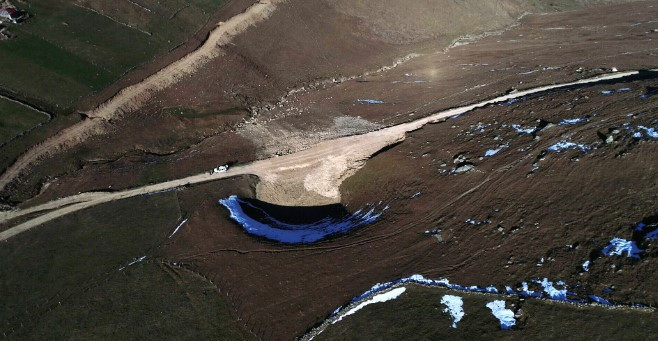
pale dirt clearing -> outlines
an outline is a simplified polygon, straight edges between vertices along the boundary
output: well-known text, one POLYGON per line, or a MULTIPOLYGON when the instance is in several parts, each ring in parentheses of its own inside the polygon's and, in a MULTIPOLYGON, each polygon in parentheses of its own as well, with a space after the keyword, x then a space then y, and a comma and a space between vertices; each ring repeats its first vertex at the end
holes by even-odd
POLYGON ((204 173, 184 178, 124 191, 111 193, 85 193, 52 201, 48 203, 24 209, 0 213, 0 224, 28 214, 48 210, 53 210, 40 216, 0 232, 0 242, 20 233, 67 214, 110 201, 171 190, 187 185, 217 180, 240 175, 256 175, 261 180, 257 186, 257 199, 280 205, 301 206, 312 206, 339 203, 341 199, 339 189, 341 183, 360 169, 374 153, 394 143, 404 140, 407 132, 417 130, 429 123, 434 123, 485 106, 555 89, 610 80, 639 74, 638 70, 601 75, 596 77, 561 84, 549 85, 512 93, 474 104, 442 111, 424 118, 361 135, 349 136, 321 142, 308 149, 295 153, 234 167, 223 173, 204 173))
POLYGON ((85 114, 90 118, 61 131, 42 143, 34 146, 16 160, 0 177, 0 190, 17 177, 29 166, 40 159, 51 155, 57 152, 71 147, 94 135, 100 134, 107 129, 107 121, 119 117, 124 113, 130 112, 139 108, 158 91, 168 87, 185 77, 192 74, 210 60, 219 56, 221 52, 219 47, 227 44, 237 35, 266 19, 275 11, 277 4, 286 0, 271 0, 257 2, 244 12, 218 24, 201 47, 138 83, 123 89, 115 96, 95 109, 85 114))

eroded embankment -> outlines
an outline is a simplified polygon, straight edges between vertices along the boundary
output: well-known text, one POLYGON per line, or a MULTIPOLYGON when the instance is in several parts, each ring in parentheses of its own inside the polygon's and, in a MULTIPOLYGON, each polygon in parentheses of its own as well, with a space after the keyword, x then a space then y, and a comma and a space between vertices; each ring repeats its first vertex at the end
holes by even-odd
POLYGON ((193 73, 210 60, 220 55, 220 47, 227 44, 237 35, 243 32, 249 27, 266 19, 274 12, 277 4, 286 0, 270 0, 258 2, 250 7, 246 11, 218 24, 217 28, 210 32, 208 39, 201 47, 138 83, 122 90, 115 96, 92 111, 85 113, 88 119, 61 131, 54 136, 35 146, 22 155, 0 177, 0 191, 4 189, 6 185, 16 178, 29 166, 38 160, 75 145, 94 135, 100 134, 106 130, 108 121, 121 115, 139 108, 158 91, 168 87, 185 77, 193 73))
POLYGON ((618 72, 567 83, 544 86, 508 94, 467 106, 446 110, 418 120, 398 125, 361 135, 349 136, 322 142, 308 149, 288 155, 262 160, 231 168, 227 172, 215 173, 204 173, 184 178, 124 191, 109 193, 98 192, 81 194, 52 201, 45 204, 24 209, 0 213, 0 224, 5 224, 16 218, 41 211, 50 210, 49 212, 0 232, 0 241, 67 214, 107 202, 137 196, 172 190, 187 185, 212 181, 242 175, 254 175, 259 177, 260 181, 257 187, 257 198, 268 203, 289 206, 313 206, 340 203, 340 184, 364 165, 371 156, 386 147, 405 139, 406 133, 421 128, 425 125, 463 114, 478 108, 552 90, 565 89, 580 86, 586 86, 615 81, 622 81, 635 77, 655 77, 658 68, 643 74, 639 71, 618 72))

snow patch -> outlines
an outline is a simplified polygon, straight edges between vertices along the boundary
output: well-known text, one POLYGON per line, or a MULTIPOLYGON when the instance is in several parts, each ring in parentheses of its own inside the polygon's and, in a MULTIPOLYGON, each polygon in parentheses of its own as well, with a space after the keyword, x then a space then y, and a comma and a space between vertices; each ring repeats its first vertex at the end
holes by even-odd
POLYGON ((601 91, 601 94, 608 95, 609 95, 620 92, 625 92, 632 91, 632 89, 627 87, 622 88, 609 90, 605 90, 601 91))
POLYGON ((170 238, 177 233, 180 228, 188 221, 188 219, 184 219, 175 229, 170 235, 168 238, 170 238))
POLYGON ((639 259, 641 254, 644 250, 639 249, 634 241, 629 241, 624 239, 618 238, 613 238, 610 242, 602 251, 603 254, 607 256, 622 256, 626 253, 626 257, 639 259))
POLYGON ((566 287, 563 282, 559 281, 554 284, 546 278, 541 281, 536 281, 536 283, 541 284, 544 290, 548 297, 554 300, 567 300, 567 291, 566 287), (562 289, 558 289, 555 285, 562 286, 562 289))
POLYGON ((122 267, 117 270, 122 271, 125 269, 125 268, 133 265, 143 261, 146 259, 146 256, 144 256, 134 259, 125 266, 122 267))
POLYGON ((527 75, 532 74, 539 71, 540 70, 533 70, 529 71, 520 73, 517 74, 521 75, 527 75))
POLYGON ((489 157, 493 156, 497 154, 504 149, 508 147, 507 145, 503 145, 496 149, 490 149, 485 152, 484 157, 489 157))
MULTIPOLYGON (((643 126, 638 126, 638 129, 644 131, 644 135, 645 135, 650 138, 658 138, 658 132, 656 128, 649 127, 643 126)), ((642 137, 642 135, 639 136, 642 137)))
POLYGON ((561 141, 551 146, 546 149, 550 152, 558 152, 569 149, 579 149, 584 152, 588 152, 591 148, 588 146, 581 144, 577 144, 572 142, 566 141, 561 141))
POLYGON ((496 300, 486 304, 486 307, 490 309, 495 317, 500 321, 500 325, 501 329, 507 330, 512 328, 516 323, 513 311, 505 308, 506 302, 502 300, 496 300))
POLYGON ((529 286, 527 282, 522 282, 521 285, 522 285, 522 289, 519 293, 524 296, 533 297, 541 297, 542 295, 542 293, 537 291, 529 290, 529 286))
POLYGON ((397 298, 407 290, 403 287, 399 287, 387 292, 373 296, 372 298, 357 305, 340 316, 331 323, 334 324, 340 321, 345 317, 353 314, 365 307, 365 306, 376 303, 381 303, 389 301, 397 298))
POLYGON ((358 104, 359 103, 372 104, 384 104, 384 102, 380 100, 368 99, 357 99, 358 104))
POLYGON ((574 125, 576 124, 588 122, 590 120, 587 118, 574 118, 572 119, 565 119, 559 122, 558 125, 574 125))
POLYGON ((453 319, 452 328, 457 328, 457 323, 462 319, 465 314, 463 308, 463 301, 461 297, 453 295, 444 295, 441 300, 441 303, 447 307, 442 311, 449 313, 453 319))
POLYGON ((489 286, 485 288, 485 291, 489 293, 495 293, 495 294, 499 293, 498 289, 494 286, 489 286))
POLYGON ((485 225, 491 223, 491 221, 490 220, 486 220, 478 221, 470 218, 465 221, 465 222, 471 225, 475 225, 476 226, 481 225, 485 225))
POLYGON ((146 259, 146 256, 143 256, 139 258, 135 260, 134 260, 127 264, 127 266, 131 266, 137 263, 141 262, 146 259))
POLYGON ((517 133, 522 134, 532 134, 536 129, 536 127, 528 128, 524 128, 522 127, 518 124, 514 124, 510 126, 512 127, 510 128, 514 129, 517 133))

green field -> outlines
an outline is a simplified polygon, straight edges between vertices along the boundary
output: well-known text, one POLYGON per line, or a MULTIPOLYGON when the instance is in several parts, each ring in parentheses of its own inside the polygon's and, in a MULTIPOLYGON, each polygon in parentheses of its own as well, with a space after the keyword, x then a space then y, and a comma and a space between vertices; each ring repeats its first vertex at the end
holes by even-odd
POLYGON ((24 97, 48 104, 62 111, 68 110, 81 98, 93 92, 103 89, 129 70, 180 44, 206 24, 212 13, 222 6, 227 0, 160 1, 150 0, 121 1, 111 0, 83 1, 63 0, 36 0, 26 3, 16 2, 20 8, 29 12, 32 17, 22 25, 10 25, 10 30, 18 36, 14 39, 0 42, 0 59, 3 65, 3 76, 0 80, 0 86, 24 97))
POLYGON ((57 307, 40 319, 38 325, 21 330, 11 337, 15 339, 50 340, 54 339, 159 340, 181 339, 196 340, 239 340, 244 339, 236 320, 231 315, 226 304, 217 293, 215 287, 204 279, 188 271, 172 268, 156 263, 141 263, 126 269, 121 275, 114 276, 106 282, 89 290, 82 295, 73 297, 65 305, 57 307))
POLYGON ((106 204, 69 215, 3 242, 0 248, 0 290, 3 294, 0 299, 0 331, 13 339, 169 339, 174 338, 201 339, 242 339, 239 327, 231 317, 226 304, 211 283, 188 270, 173 268, 161 263, 157 256, 156 248, 164 242, 182 218, 176 191, 158 195, 138 197, 106 204), (128 266, 129 262, 146 255, 146 260, 128 266))
POLYGON ((0 146, 18 135, 48 120, 48 116, 42 113, 33 110, 29 108, 9 100, 0 97, 0 146))
POLYGON ((331 325, 313 340, 480 340, 484 339, 525 340, 653 340, 658 339, 658 313, 653 312, 612 309, 591 306, 587 307, 530 299, 521 301, 516 297, 462 293, 439 288, 428 288, 409 284, 406 291, 396 299, 387 302, 368 305, 353 315, 346 317, 341 321, 331 325), (517 326, 512 330, 501 330, 499 322, 485 305, 494 300, 505 300, 507 309, 513 303, 521 306, 522 315, 517 321, 517 326), (452 320, 449 314, 443 311, 445 306, 440 303, 442 296, 448 294, 462 297, 465 315, 455 328, 451 328, 452 320))

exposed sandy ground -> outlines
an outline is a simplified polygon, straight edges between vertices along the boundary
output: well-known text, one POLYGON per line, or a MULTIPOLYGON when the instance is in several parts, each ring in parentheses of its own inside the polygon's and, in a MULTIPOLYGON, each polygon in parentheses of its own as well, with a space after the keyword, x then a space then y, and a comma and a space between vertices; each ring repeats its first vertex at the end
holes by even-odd
POLYGON ((547 91, 576 85, 620 78, 638 73, 636 70, 599 76, 593 78, 562 84, 550 85, 501 96, 497 98, 470 105, 441 112, 425 118, 361 135, 350 136, 322 142, 313 147, 300 152, 258 161, 253 163, 232 168, 223 173, 206 173, 172 181, 114 193, 85 193, 70 197, 60 199, 38 206, 20 210, 0 213, 0 224, 31 213, 53 210, 40 216, 10 228, 0 233, 0 241, 11 237, 64 215, 106 202, 142 195, 171 190, 187 185, 211 181, 239 175, 257 175, 260 180, 257 186, 257 199, 276 204, 292 206, 314 206, 340 203, 341 197, 339 189, 343 181, 358 171, 373 154, 390 145, 404 140, 407 132, 417 130, 430 123, 435 123, 488 105, 547 91))
POLYGON ((85 114, 90 118, 64 130, 40 144, 35 146, 24 154, 0 176, 0 191, 25 169, 39 159, 68 148, 84 140, 105 130, 107 122, 127 112, 132 111, 142 106, 155 92, 167 87, 184 77, 196 71, 199 67, 220 54, 219 47, 228 43, 237 35, 243 32, 252 26, 268 18, 282 0, 270 0, 256 3, 244 12, 233 17, 224 23, 220 23, 216 29, 211 32, 206 42, 198 49, 147 78, 141 82, 124 89, 111 99, 97 108, 85 114))

